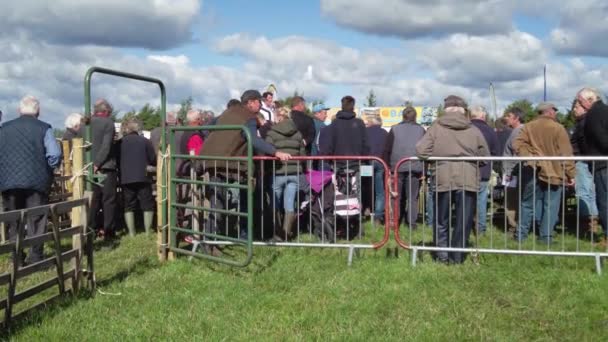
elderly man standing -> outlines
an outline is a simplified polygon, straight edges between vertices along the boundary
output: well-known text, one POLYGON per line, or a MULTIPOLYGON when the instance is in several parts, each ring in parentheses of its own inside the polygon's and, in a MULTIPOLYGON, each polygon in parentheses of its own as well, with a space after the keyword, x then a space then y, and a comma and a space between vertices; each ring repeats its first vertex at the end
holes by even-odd
MULTIPOLYGON (((534 217, 534 211, 542 211, 540 231, 539 238, 541 242, 548 244, 552 242, 552 232, 557 222, 563 185, 573 186, 575 182, 575 165, 573 161, 528 161, 522 169, 522 187, 523 191, 520 220, 515 238, 519 241, 526 240, 531 222, 534 217), (537 203, 542 203, 542 208, 535 208, 535 197, 537 203)), ((534 120, 526 124, 519 135, 513 140, 513 146, 518 156, 525 157, 535 157, 552 156, 571 157, 573 153, 568 134, 563 126, 557 122, 557 108, 551 103, 543 102, 538 105, 536 112, 541 115, 534 120)))
MULTIPOLYGON (((586 87, 580 90, 577 94, 577 100, 583 109, 587 112, 584 127, 586 156, 604 156, 608 155, 608 106, 602 102, 599 91, 595 89, 586 87)), ((597 161, 592 166, 591 170, 594 175, 594 179, 596 194, 596 198, 600 222, 604 230, 604 240, 600 243, 604 247, 608 247, 608 213, 608 166, 606 162, 601 162, 597 161)))
MULTIPOLYGON (((150 133, 150 140, 153 146, 155 151, 159 151, 161 139, 162 133, 162 127, 155 127, 150 133)), ((177 126, 178 122, 177 116, 175 112, 166 112, 166 118, 165 122, 167 129, 167 134, 166 139, 170 138, 169 137, 168 132, 168 128, 171 126, 177 126)), ((176 131, 175 134, 175 140, 179 142, 181 139, 182 131, 176 131)), ((169 142, 167 139, 166 143, 168 146, 169 142)))
POLYGON ((94 169, 94 173, 98 176, 97 180, 98 184, 93 184, 93 192, 89 217, 89 225, 97 230, 99 227, 97 220, 97 214, 103 207, 103 232, 98 233, 107 239, 111 239, 115 237, 115 233, 116 225, 115 221, 117 181, 117 148, 114 141, 115 133, 114 122, 111 117, 113 108, 107 100, 103 99, 98 99, 94 105, 94 114, 91 120, 91 147, 94 169))
MULTIPOLYGON (((437 211, 433 237, 436 247, 442 247, 465 248, 468 240, 473 222, 476 198, 479 188, 480 173, 476 162, 440 161, 436 165, 436 185, 437 211), (453 204, 455 204, 455 215, 454 220, 450 220, 453 204), (449 226, 454 226, 450 241, 449 226)), ((466 115, 467 104, 463 99, 457 96, 451 95, 444 100, 445 113, 430 127, 425 135, 416 146, 417 155, 421 158, 425 159, 429 157, 473 157, 488 156, 490 153, 483 134, 473 125, 466 115)), ((435 254, 438 261, 444 263, 463 263, 466 255, 461 252, 452 252, 440 251, 435 254)))
MULTIPOLYGON (((389 133, 385 144, 384 159, 391 168, 393 170, 401 159, 412 157, 416 155, 416 145, 422 138, 425 134, 424 128, 416 122, 417 113, 414 107, 408 106, 402 112, 403 121, 399 124, 392 127, 389 133)), ((398 180, 397 191, 399 198, 398 202, 400 206, 407 202, 407 210, 400 209, 401 214, 399 220, 401 223, 401 217, 405 217, 406 222, 411 229, 415 229, 418 215, 418 203, 420 183, 423 170, 423 164, 419 161, 407 161, 400 165, 398 171, 398 180)))
POLYGON ((326 126, 325 122, 327 118, 327 111, 329 108, 322 104, 317 104, 313 107, 314 121, 315 133, 315 137, 314 141, 312 145, 312 155, 314 156, 318 155, 319 151, 319 144, 320 136, 321 132, 326 126))
MULTIPOLYGON (((489 193, 489 182, 491 175, 491 163, 484 163, 483 165, 479 164, 480 172, 480 188, 477 199, 477 224, 476 226, 478 234, 484 234, 487 227, 487 206, 489 193)), ((485 139, 492 156, 500 156, 502 153, 496 132, 487 123, 487 110, 482 106, 474 106, 471 110, 471 123, 480 130, 485 139)))
MULTIPOLYGON (((0 136, 0 187, 5 211, 24 209, 48 204, 48 198, 53 176, 53 169, 59 166, 62 155, 61 150, 54 136, 50 125, 38 119, 40 111, 39 101, 34 96, 26 96, 20 102, 19 111, 21 116, 4 124, 0 136)), ((34 218, 27 222, 27 237, 33 237, 46 233, 47 218, 45 214, 34 218)), ((43 259, 43 244, 37 244, 32 247, 26 263, 34 263, 43 259)), ((9 224, 9 239, 15 241, 17 234, 17 227, 9 224)))

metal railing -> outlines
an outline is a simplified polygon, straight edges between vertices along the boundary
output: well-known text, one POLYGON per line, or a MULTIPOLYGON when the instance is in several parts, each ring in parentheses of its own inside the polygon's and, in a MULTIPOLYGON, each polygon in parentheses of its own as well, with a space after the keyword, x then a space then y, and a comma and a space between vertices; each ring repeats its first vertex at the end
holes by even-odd
MULTIPOLYGON (((398 162, 393 169, 393 204, 394 208, 393 225, 395 239, 400 246, 412 251, 412 265, 416 264, 419 251, 430 251, 437 260, 444 261, 446 254, 450 257, 459 253, 470 253, 475 257, 481 253, 523 255, 595 257, 597 273, 601 273, 602 259, 608 256, 606 248, 598 245, 599 237, 606 235, 599 232, 599 226, 593 213, 582 213, 583 199, 569 183, 565 168, 574 169, 576 163, 583 163, 577 178, 582 177, 587 163, 589 172, 585 179, 588 184, 602 172, 608 172, 605 168, 598 169, 597 164, 608 162, 608 157, 454 157, 450 158, 434 157, 425 160, 406 158, 398 162), (411 224, 401 226, 399 211, 402 207, 397 192, 410 199, 421 195, 424 203, 421 214, 412 220, 423 223, 418 226, 411 224), (417 179, 421 185, 419 193, 413 193, 412 189, 398 189, 399 167, 409 161, 424 161, 423 171, 418 173, 410 167, 404 173, 417 179), (482 185, 487 186, 487 209, 478 206, 478 202, 485 197, 478 191, 473 191, 465 185, 471 178, 479 180, 480 169, 485 166, 492 170, 490 179, 482 185), (463 171, 441 178, 437 176, 439 169, 448 167, 463 171), (511 164, 512 173, 507 178, 500 175, 504 162, 511 164), (546 175, 539 166, 556 170, 556 174, 546 175)), ((597 215, 606 217, 608 207, 600 207, 597 215)), ((605 199, 602 203, 608 203, 608 192, 605 199)))

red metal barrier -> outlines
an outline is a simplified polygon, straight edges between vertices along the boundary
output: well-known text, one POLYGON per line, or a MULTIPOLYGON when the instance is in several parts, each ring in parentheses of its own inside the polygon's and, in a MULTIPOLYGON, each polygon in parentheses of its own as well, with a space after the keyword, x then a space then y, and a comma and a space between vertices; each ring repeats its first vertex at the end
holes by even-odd
MULTIPOLYGON (((390 190, 390 169, 386 162, 380 158, 373 156, 299 156, 291 158, 292 161, 353 161, 374 161, 380 163, 384 169, 385 208, 385 223, 383 240, 373 245, 373 249, 379 249, 386 245, 390 238, 391 221, 390 190)), ((279 161, 279 159, 275 157, 263 156, 256 156, 253 161, 279 161)))
MULTIPOLYGON (((402 241, 400 235, 399 231, 400 221, 400 196, 396 195, 398 196, 394 196, 393 209, 393 227, 395 240, 399 246, 405 249, 409 249, 410 247, 408 244, 402 241)), ((399 170, 400 166, 406 162, 412 159, 408 157, 398 161, 393 170, 392 184, 393 188, 398 194, 400 190, 398 187, 398 182, 399 170)), ((424 167, 423 170, 424 173, 424 167)))

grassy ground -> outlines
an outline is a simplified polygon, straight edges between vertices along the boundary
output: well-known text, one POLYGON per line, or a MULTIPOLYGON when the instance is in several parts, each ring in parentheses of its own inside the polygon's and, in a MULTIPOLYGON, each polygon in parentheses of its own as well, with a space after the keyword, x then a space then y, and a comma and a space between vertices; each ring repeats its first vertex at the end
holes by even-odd
POLYGON ((97 279, 101 291, 93 298, 85 294, 76 299, 67 299, 19 322, 8 337, 16 341, 53 340, 258 340, 583 340, 605 341, 608 337, 608 277, 595 275, 593 259, 535 257, 481 256, 479 266, 469 261, 461 266, 445 266, 433 263, 427 256, 413 269, 407 252, 401 250, 399 257, 387 257, 387 251, 362 251, 350 268, 346 266, 347 252, 334 250, 257 248, 252 266, 237 269, 197 260, 189 262, 185 257, 160 266, 155 257, 156 240, 140 235, 134 238, 124 237, 115 249, 98 251, 96 255, 97 279))

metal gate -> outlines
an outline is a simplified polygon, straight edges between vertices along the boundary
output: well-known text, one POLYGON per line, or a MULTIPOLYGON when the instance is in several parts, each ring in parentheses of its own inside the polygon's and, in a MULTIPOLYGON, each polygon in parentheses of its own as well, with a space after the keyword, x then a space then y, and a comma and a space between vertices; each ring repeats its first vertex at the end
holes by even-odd
POLYGON ((169 216, 169 248, 170 252, 206 259, 234 266, 244 267, 250 263, 253 256, 253 191, 254 187, 253 170, 253 151, 249 129, 243 126, 227 125, 225 126, 173 127, 169 128, 169 195, 167 200, 169 216), (181 145, 176 139, 176 132, 211 131, 228 131, 233 130, 242 131, 246 139, 247 155, 234 157, 201 155, 188 155, 178 154, 177 147, 181 145), (239 255, 239 246, 245 246, 245 256, 239 255), (237 167, 236 172, 222 172, 230 169, 229 164, 237 167), (221 246, 225 247, 224 252, 220 251, 221 246))

